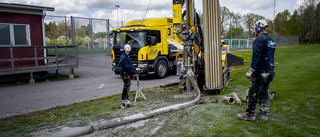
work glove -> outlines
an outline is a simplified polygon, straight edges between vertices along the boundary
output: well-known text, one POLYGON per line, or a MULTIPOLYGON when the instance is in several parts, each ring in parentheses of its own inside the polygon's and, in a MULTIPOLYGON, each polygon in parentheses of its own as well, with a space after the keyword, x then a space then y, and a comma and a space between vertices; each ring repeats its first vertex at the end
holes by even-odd
POLYGON ((246 76, 248 79, 252 79, 252 75, 255 70, 256 69, 250 68, 246 74, 246 76))

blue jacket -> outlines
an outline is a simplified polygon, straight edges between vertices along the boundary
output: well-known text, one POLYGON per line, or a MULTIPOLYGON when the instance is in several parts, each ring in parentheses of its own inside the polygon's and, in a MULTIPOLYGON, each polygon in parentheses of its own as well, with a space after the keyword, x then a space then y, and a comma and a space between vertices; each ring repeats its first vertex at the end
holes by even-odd
POLYGON ((120 56, 120 62, 121 60, 120 64, 121 68, 121 72, 130 72, 130 70, 136 70, 136 68, 132 65, 130 57, 124 53, 120 56))
POLYGON ((252 57, 251 68, 255 69, 255 71, 267 71, 274 70, 274 57, 276 46, 274 40, 266 33, 264 33, 260 35, 254 40, 252 49, 253 51, 252 57))

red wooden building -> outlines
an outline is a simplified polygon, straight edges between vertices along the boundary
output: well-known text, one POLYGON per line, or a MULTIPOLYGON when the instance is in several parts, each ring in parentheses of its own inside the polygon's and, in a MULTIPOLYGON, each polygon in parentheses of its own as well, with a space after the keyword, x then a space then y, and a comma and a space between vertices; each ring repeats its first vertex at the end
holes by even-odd
MULTIPOLYGON (((0 49, 1 47, 0 54, 0 59, 10 59, 12 55, 14 59, 21 58, 30 58, 35 56, 35 52, 33 48, 27 49, 23 47, 38 46, 44 46, 45 42, 44 41, 44 18, 47 11, 54 11, 54 8, 50 7, 34 6, 30 5, 7 3, 0 3, 0 49), (4 47, 15 47, 11 52, 9 48, 4 47), (18 48, 21 47, 21 49, 18 48)), ((31 60, 22 60, 18 61, 13 61, 15 62, 7 61, 0 61, 0 69, 10 68, 14 65, 15 68, 33 66, 37 63, 31 60)), ((37 57, 44 57, 45 53, 43 49, 37 49, 37 57)), ((38 66, 44 65, 44 60, 38 60, 38 66)))

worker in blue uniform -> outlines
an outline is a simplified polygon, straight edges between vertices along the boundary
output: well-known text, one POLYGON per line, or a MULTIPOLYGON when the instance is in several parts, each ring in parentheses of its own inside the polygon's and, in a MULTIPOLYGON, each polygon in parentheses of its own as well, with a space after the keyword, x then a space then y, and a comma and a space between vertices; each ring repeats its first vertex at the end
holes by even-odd
POLYGON ((130 89, 131 81, 130 74, 131 70, 141 71, 140 70, 140 68, 136 68, 132 65, 131 60, 129 55, 131 51, 131 46, 128 44, 127 43, 124 47, 124 52, 120 57, 120 62, 121 70, 120 74, 124 84, 122 94, 122 100, 130 100, 128 94, 128 93, 130 89))
POLYGON ((274 62, 274 58, 275 50, 276 46, 274 40, 268 35, 267 31, 268 25, 265 20, 260 20, 255 23, 255 30, 256 38, 253 43, 252 52, 253 50, 252 56, 252 60, 250 68, 246 75, 247 78, 251 79, 248 95, 248 107, 245 113, 241 114, 238 114, 238 118, 242 120, 253 121, 257 119, 264 120, 268 120, 269 113, 269 97, 268 95, 270 83, 274 78, 275 74, 274 67, 275 67, 274 62), (260 105, 259 114, 255 115, 256 104, 259 103, 260 105))

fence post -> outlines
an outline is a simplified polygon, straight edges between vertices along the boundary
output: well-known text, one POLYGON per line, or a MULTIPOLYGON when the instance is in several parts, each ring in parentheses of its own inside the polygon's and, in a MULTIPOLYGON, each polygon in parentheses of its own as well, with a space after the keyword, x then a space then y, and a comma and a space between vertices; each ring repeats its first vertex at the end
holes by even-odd
MULTIPOLYGON (((75 29, 74 22, 74 17, 73 16, 69 17, 71 18, 71 31, 72 45, 75 46, 76 46, 75 42, 74 29, 75 29)), ((73 49, 73 51, 72 55, 75 55, 75 49, 73 49)))
POLYGON ((55 56, 57 71, 59 67, 58 60, 58 49, 56 45, 55 47, 55 56))
POLYGON ((67 33, 67 20, 65 15, 65 28, 66 42, 66 46, 68 46, 68 42, 67 33))
POLYGON ((109 19, 107 19, 106 22, 106 29, 107 33, 105 34, 107 34, 106 39, 107 51, 107 55, 110 55, 111 50, 110 45, 110 41, 109 30, 110 32, 109 27, 109 19))
POLYGON ((90 41, 89 43, 90 47, 91 55, 93 55, 93 34, 92 30, 93 32, 92 27, 92 18, 89 18, 89 27, 90 25, 89 29, 90 41))
POLYGON ((232 30, 230 30, 230 35, 231 33, 230 39, 230 41, 231 45, 230 43, 231 50, 232 48, 232 30))
POLYGON ((35 60, 36 70, 38 70, 38 62, 37 53, 37 49, 35 45, 34 48, 34 52, 35 60))

